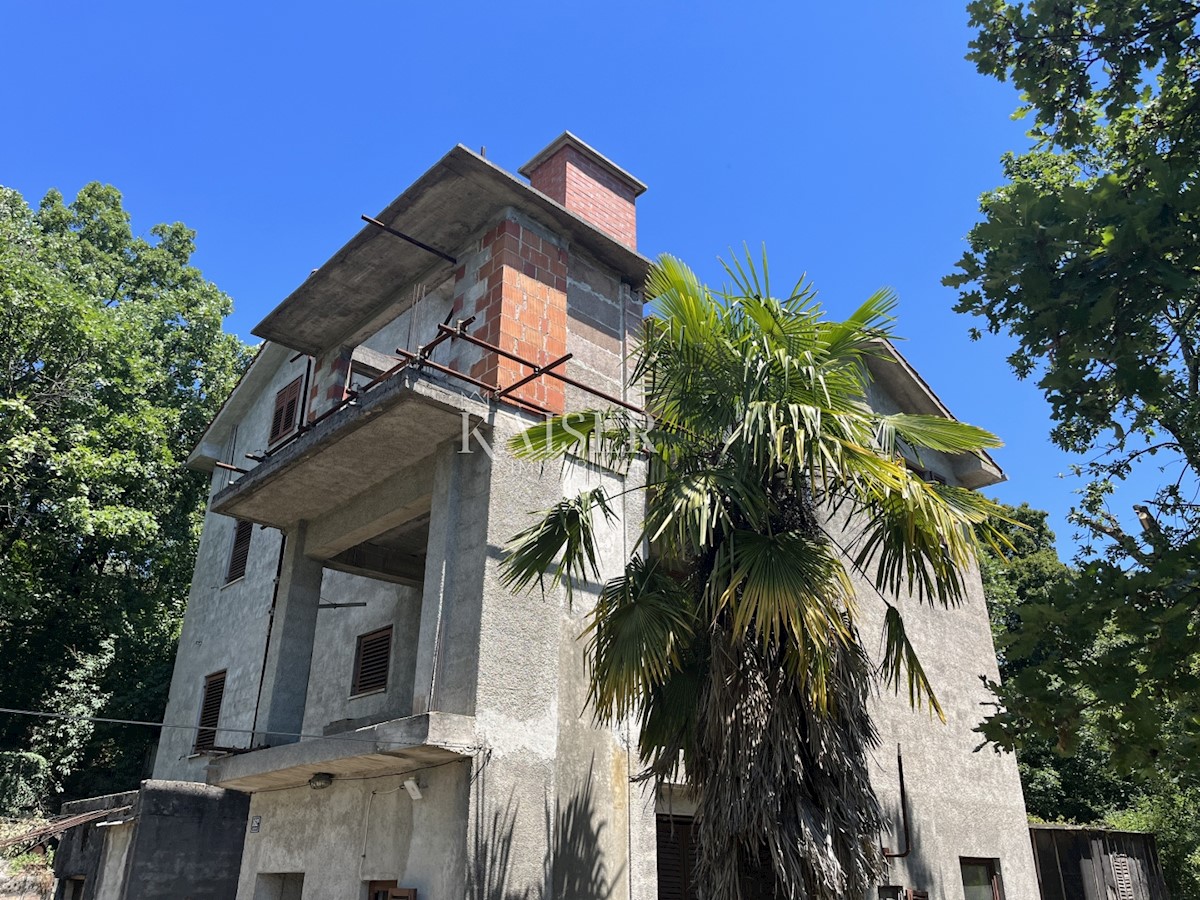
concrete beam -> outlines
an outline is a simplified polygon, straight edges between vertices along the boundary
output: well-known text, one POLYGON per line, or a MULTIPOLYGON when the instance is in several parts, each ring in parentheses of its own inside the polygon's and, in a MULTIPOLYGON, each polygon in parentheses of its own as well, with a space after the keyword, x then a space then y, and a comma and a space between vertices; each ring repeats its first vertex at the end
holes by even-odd
POLYGON ((423 465, 405 467, 309 524, 307 553, 314 558, 327 559, 430 511, 434 466, 432 459, 423 465))

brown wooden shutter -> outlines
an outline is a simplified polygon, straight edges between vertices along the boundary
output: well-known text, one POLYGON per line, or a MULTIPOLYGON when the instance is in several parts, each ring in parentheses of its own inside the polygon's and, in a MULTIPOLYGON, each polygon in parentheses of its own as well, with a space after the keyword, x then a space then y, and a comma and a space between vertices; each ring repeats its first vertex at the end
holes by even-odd
POLYGON ((387 688, 392 636, 392 626, 381 629, 358 637, 351 691, 352 696, 387 688))
POLYGON ((692 822, 690 818, 660 815, 657 818, 657 874, 659 900, 697 900, 698 894, 693 884, 694 844, 692 822))
POLYGON ((218 725, 225 684, 226 672, 223 671, 206 676, 195 746, 197 752, 213 748, 215 744, 216 730, 218 725))
POLYGON ((298 377, 276 394, 269 439, 269 443, 273 443, 291 434, 297 423, 300 401, 302 378, 298 377))
POLYGON ((230 555, 226 579, 226 584, 245 576, 249 549, 253 530, 253 523, 243 520, 238 520, 236 524, 233 544, 230 555))

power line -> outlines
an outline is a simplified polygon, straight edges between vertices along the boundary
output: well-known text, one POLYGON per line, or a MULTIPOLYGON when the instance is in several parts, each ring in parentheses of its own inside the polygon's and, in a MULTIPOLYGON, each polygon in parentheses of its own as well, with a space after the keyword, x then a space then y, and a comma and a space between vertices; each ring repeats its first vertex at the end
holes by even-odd
MULTIPOLYGON (((188 730, 195 731, 200 729, 200 725, 184 725, 161 722, 92 716, 83 716, 61 713, 0 707, 0 713, 83 722, 90 722, 188 730)), ((338 734, 321 734, 297 732, 285 732, 260 729, 245 729, 220 726, 208 730, 237 734, 259 735, 281 737, 292 737, 300 739, 322 739, 335 741, 358 742, 376 744, 390 744, 409 747, 418 745, 407 742, 364 737, 345 736, 338 734)), ((448 749, 455 748, 467 751, 476 751, 482 748, 471 745, 448 745, 448 749)))

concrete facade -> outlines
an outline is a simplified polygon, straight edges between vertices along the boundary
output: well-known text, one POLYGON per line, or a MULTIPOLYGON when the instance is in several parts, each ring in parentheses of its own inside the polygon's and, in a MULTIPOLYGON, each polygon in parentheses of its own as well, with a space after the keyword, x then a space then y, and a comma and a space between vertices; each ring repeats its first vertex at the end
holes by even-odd
MULTIPOLYGON (((669 803, 630 781, 638 766, 629 729, 597 729, 589 716, 581 632, 600 585, 515 595, 500 582, 503 547, 541 509, 598 482, 617 494, 643 477, 637 467, 623 476, 577 462, 546 466, 514 459, 504 443, 550 410, 596 405, 594 396, 543 377, 502 399, 494 393, 529 372, 505 352, 545 365, 570 352, 563 374, 619 398, 628 388, 628 352, 641 324, 640 290, 649 262, 637 254, 634 201, 644 186, 569 134, 526 166, 533 187, 458 146, 377 217, 454 258, 452 263, 368 225, 255 329, 268 341, 190 459, 212 475, 212 487, 165 722, 154 777, 203 783, 248 795, 245 840, 236 890, 237 899, 366 897, 371 881, 416 889, 420 898, 656 898, 656 818, 669 803), (392 628, 385 684, 356 695, 351 688, 359 637, 392 628), (306 400, 297 431, 270 443, 276 395, 299 377, 306 400), (226 674, 213 750, 194 751, 207 676, 226 674), (236 520, 255 522, 244 577, 226 583, 236 520), (499 351, 447 336, 417 364, 394 370, 399 363, 473 315, 463 331, 499 347, 499 351)), ((874 773, 880 796, 899 822, 895 743, 902 746, 912 822, 910 854, 893 864, 888 883, 949 900, 963 898, 959 857, 998 859, 1009 900, 1037 895, 1015 761, 972 749, 983 694, 978 675, 997 673, 978 576, 968 602, 954 611, 909 609, 911 631, 951 720, 944 726, 887 695, 873 705, 883 742, 874 773)), ((641 503, 623 495, 616 523, 602 526, 604 577, 616 575, 639 536, 641 503)), ((938 404, 913 372, 890 366, 872 403, 924 412, 938 404)), ((952 482, 977 487, 1002 476, 980 460, 942 460, 938 472, 952 482)))

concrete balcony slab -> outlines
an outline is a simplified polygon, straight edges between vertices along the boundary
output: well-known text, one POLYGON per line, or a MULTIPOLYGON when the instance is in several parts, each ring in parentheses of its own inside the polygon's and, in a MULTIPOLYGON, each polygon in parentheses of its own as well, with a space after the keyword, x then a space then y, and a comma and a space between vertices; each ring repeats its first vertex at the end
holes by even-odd
POLYGON ((335 777, 358 778, 402 773, 428 766, 468 758, 479 749, 474 717, 435 712, 388 721, 330 737, 305 739, 295 743, 266 748, 215 760, 207 769, 208 784, 247 793, 303 786, 318 772, 329 773, 335 777))
MULTIPOLYGON (((429 460, 440 445, 460 437, 467 421, 468 430, 488 417, 489 407, 428 373, 405 369, 302 434, 217 494, 211 503, 214 512, 287 530, 300 521, 315 521, 339 509, 387 479, 429 460)), ((428 474, 432 484, 432 464, 428 474)))

